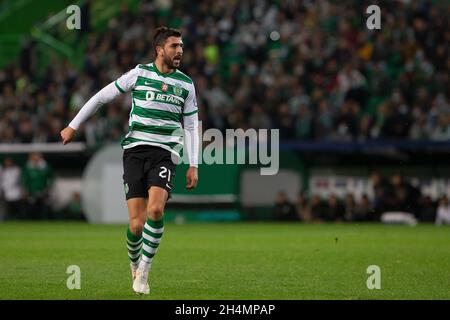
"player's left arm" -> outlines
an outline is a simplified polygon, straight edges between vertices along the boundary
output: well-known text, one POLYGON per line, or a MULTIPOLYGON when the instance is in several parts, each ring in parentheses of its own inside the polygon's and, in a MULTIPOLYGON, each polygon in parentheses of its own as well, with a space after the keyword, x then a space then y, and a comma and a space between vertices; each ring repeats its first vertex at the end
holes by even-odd
POLYGON ((199 144, 198 121, 198 110, 197 105, 194 85, 193 85, 186 100, 185 105, 183 112, 183 124, 185 132, 185 144, 188 155, 190 167, 187 171, 186 176, 187 183, 186 188, 189 189, 193 189, 197 186, 198 178, 198 164, 199 144))

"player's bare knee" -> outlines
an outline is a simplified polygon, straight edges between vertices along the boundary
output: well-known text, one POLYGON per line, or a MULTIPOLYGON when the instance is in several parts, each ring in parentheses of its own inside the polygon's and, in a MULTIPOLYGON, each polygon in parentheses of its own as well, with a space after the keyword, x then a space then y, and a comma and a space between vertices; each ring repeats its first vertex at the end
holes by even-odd
POLYGON ((134 219, 130 221, 130 228, 133 233, 133 234, 137 235, 141 235, 144 226, 144 222, 139 219, 134 219))
POLYGON ((163 206, 158 204, 152 204, 148 206, 147 214, 148 212, 148 217, 153 220, 160 220, 163 216, 163 206))

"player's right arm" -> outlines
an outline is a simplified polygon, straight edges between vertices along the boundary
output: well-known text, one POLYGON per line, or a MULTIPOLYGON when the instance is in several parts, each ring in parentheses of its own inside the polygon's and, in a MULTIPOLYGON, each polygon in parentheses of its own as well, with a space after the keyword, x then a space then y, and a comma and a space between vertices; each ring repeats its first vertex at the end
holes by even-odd
POLYGON ((88 100, 75 117, 69 124, 69 125, 60 132, 61 138, 64 145, 70 142, 73 138, 80 125, 84 122, 104 104, 112 100, 121 94, 129 91, 133 88, 137 78, 137 73, 138 67, 137 67, 124 74, 115 81, 110 83, 93 96, 92 98, 88 100))

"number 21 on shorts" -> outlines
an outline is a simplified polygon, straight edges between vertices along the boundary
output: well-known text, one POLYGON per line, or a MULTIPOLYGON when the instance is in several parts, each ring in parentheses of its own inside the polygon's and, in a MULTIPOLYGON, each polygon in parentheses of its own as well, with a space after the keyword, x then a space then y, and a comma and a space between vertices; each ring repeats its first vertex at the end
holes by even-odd
POLYGON ((161 166, 160 169, 162 169, 159 174, 160 177, 164 179, 168 178, 167 179, 167 181, 170 182, 171 176, 171 170, 166 168, 167 167, 161 166))

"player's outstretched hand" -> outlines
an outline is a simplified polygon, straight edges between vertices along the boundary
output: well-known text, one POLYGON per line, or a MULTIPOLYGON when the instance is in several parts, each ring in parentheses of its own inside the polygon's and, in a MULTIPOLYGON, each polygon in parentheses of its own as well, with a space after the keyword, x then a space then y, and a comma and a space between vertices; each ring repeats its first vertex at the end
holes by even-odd
POLYGON ((198 169, 195 167, 189 167, 186 174, 187 183, 186 188, 189 189, 193 189, 197 186, 198 178, 198 169))
POLYGON ((75 129, 72 128, 68 126, 69 127, 64 128, 60 133, 62 139, 62 143, 65 145, 70 142, 71 142, 75 134, 75 129))

